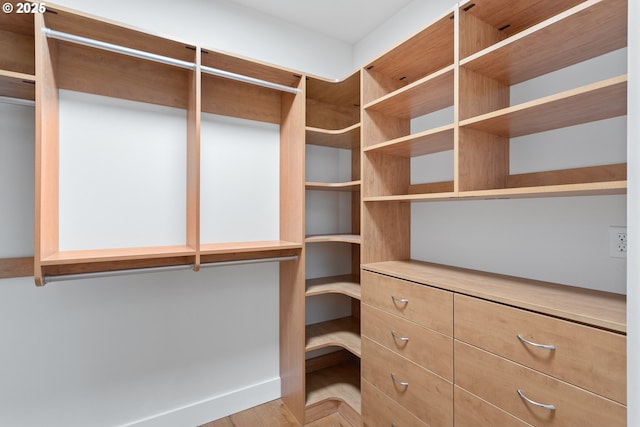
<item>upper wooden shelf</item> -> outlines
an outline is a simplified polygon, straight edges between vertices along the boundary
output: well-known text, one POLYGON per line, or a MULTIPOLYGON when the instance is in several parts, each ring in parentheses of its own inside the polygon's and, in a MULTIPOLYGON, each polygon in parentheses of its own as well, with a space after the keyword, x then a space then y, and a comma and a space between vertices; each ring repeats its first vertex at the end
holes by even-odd
POLYGON ((310 127, 306 127, 306 144, 316 145, 334 148, 347 149, 357 149, 360 145, 360 136, 361 126, 359 122, 346 128, 335 130, 310 127))
POLYGON ((336 183, 307 182, 306 182, 304 187, 308 190, 338 191, 358 191, 361 185, 361 181, 357 180, 359 181, 355 181, 336 183))
POLYGON ((351 275, 346 275, 340 276, 325 277, 306 280, 306 296, 312 296, 335 293, 346 295, 352 298, 359 300, 361 299, 361 287, 357 280, 357 278, 351 275))
POLYGON ((340 81, 327 80, 322 78, 308 77, 306 91, 307 97, 321 103, 344 106, 352 106, 360 104, 360 74, 359 71, 340 81))
POLYGON ((580 4, 530 28, 461 60, 459 65, 510 85, 516 84, 624 47, 627 43, 627 0, 591 0, 580 4))
POLYGON ((403 279, 522 308, 619 332, 626 333, 626 296, 617 294, 533 280, 411 260, 401 260, 362 265, 363 270, 394 276, 403 279))
POLYGON ((584 196, 607 195, 626 194, 627 190, 627 180, 621 181, 593 182, 570 184, 548 185, 495 189, 464 191, 459 192, 455 197, 466 200, 475 199, 530 198, 584 196))
POLYGON ((461 121, 460 126, 511 138, 618 116, 626 114, 627 76, 621 76, 557 94, 461 121))
POLYGON ((402 88, 365 105, 365 109, 373 110, 396 117, 407 118, 415 118, 453 105, 454 101, 454 67, 451 65, 402 88))
POLYGON ((446 151, 454 149, 454 124, 444 126, 377 144, 364 148, 363 152, 372 152, 403 157, 414 157, 446 151))
POLYGON ((344 234, 328 234, 326 235, 311 235, 306 237, 304 242, 308 243, 336 242, 360 244, 361 240, 360 235, 344 234))
POLYGON ((323 348, 335 346, 342 347, 360 358, 361 352, 360 327, 358 319, 351 317, 338 319, 312 324, 306 326, 306 351, 311 351, 323 348))
POLYGON ((426 76, 454 64, 454 26, 453 13, 448 13, 412 37, 386 52, 365 67, 368 72, 380 75, 404 85, 408 85, 426 76))

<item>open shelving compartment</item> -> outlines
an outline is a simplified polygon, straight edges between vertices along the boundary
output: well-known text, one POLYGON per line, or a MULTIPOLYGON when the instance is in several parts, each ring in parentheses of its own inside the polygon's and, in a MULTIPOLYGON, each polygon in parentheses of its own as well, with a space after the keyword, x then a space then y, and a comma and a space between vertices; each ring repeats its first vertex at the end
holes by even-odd
POLYGON ((350 316, 317 321, 305 327, 306 382, 305 391, 305 422, 311 422, 337 411, 356 426, 360 423, 359 361, 360 355, 360 204, 361 186, 360 139, 361 135, 360 114, 360 71, 340 81, 331 81, 315 77, 307 77, 306 122, 306 216, 307 230, 305 255, 308 277, 321 271, 324 276, 306 279, 306 304, 337 304, 350 306, 350 316), (316 266, 328 262, 327 253, 339 253, 351 260, 323 269, 316 266), (337 166, 330 172, 320 165, 326 166, 335 162, 337 166), (345 265, 350 271, 346 275, 345 265))
POLYGON ((412 200, 417 198, 444 199, 452 197, 454 193, 453 171, 454 133, 455 68, 454 29, 454 12, 448 12, 433 23, 366 66, 363 72, 364 103, 363 108, 363 165, 367 178, 363 185, 363 198, 365 202, 375 201, 412 200), (413 173, 421 167, 411 165, 421 163, 447 163, 445 179, 413 173))
MULTIPOLYGON (((31 14, 3 13, 0 16, 0 102, 21 105, 32 105, 35 100, 35 83, 34 18, 31 14)), ((31 276, 33 272, 33 257, 21 257, 17 258, 0 258, 0 278, 31 276)), ((15 7, 15 2, 11 2, 15 7)))
POLYGON ((522 83, 529 84, 537 78, 584 62, 626 47, 627 29, 625 0, 604 0, 556 2, 553 8, 540 8, 558 15, 536 14, 536 7, 528 17, 520 14, 491 16, 489 12, 495 8, 495 1, 476 1, 473 7, 461 9, 460 100, 459 104, 460 128, 458 149, 459 197, 471 198, 516 197, 538 197, 599 194, 626 194, 626 162, 611 164, 589 164, 557 169, 512 173, 511 139, 544 133, 544 138, 553 139, 553 130, 578 131, 579 126, 626 115, 626 75, 609 75, 601 80, 570 86, 549 94, 515 102, 511 101, 514 86, 522 83), (507 35, 498 29, 506 27, 507 35), (483 37, 478 37, 479 28, 483 37))

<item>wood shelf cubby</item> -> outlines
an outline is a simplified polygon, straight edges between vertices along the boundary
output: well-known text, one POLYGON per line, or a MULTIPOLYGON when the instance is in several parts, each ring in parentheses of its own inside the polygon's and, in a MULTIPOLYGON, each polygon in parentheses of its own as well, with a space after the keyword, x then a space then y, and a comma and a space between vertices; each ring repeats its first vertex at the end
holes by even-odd
POLYGON ((340 347, 347 350, 359 358, 361 353, 360 330, 360 322, 358 318, 350 317, 337 319, 311 324, 306 326, 306 352, 329 347, 340 347))
POLYGON ((335 130, 310 127, 306 127, 306 144, 345 149, 357 149, 360 145, 360 122, 344 128, 335 130))
POLYGON ((349 275, 343 275, 339 276, 335 276, 310 279, 306 281, 306 297, 326 294, 342 294, 358 300, 361 300, 361 290, 358 278, 357 276, 349 275))
POLYGON ((14 98, 35 101, 35 61, 34 16, 29 14, 4 13, 0 14, 0 97, 14 98))

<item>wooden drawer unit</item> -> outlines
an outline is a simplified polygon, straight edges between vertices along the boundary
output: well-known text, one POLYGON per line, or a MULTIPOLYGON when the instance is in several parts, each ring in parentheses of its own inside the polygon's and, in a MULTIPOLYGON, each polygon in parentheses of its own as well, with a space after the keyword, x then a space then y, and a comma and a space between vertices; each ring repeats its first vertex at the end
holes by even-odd
POLYGON ((448 380, 453 382, 453 339, 447 336, 421 326, 417 324, 363 303, 362 308, 361 334, 375 341, 380 344, 448 380))
POLYGON ((453 293, 408 281, 362 270, 361 281, 363 302, 380 309, 404 318, 449 336, 453 335, 453 293))
POLYGON ((626 337, 622 335, 491 302, 456 294, 454 299, 455 327, 455 338, 463 341, 591 391, 624 404, 626 403, 626 337))
POLYGON ((361 384, 361 390, 363 406, 362 407, 362 419, 364 426, 369 427, 387 426, 406 427, 429 427, 429 425, 423 422, 414 415, 387 396, 367 381, 363 380, 361 384))
POLYGON ((454 420, 455 427, 530 427, 531 425, 519 419, 457 386, 454 386, 454 402, 455 407, 454 420))
POLYGON ((626 425, 626 407, 618 403, 485 351, 456 340, 454 345, 456 385, 527 422, 537 426, 550 426, 613 427, 626 425))
MULTIPOLYGON (((389 397, 427 424, 440 427, 453 426, 453 387, 452 383, 363 336, 362 341, 362 352, 366 356, 362 358, 362 378, 370 383, 389 397)), ((364 406, 368 406, 371 402, 366 402, 364 406)))

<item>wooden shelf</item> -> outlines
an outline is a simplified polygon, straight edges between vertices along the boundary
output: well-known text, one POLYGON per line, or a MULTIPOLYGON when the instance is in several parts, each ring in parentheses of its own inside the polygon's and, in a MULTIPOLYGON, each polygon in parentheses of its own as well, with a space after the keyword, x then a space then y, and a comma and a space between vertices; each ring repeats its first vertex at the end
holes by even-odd
POLYGON ((626 114, 627 76, 621 76, 550 96, 461 121, 460 126, 505 137, 511 138, 584 123, 620 116, 626 114))
POLYGON ((454 125, 453 124, 433 129, 370 146, 363 149, 364 152, 372 152, 402 157, 414 157, 446 151, 454 149, 454 125))
POLYGON ((0 70, 0 96, 29 100, 35 100, 35 75, 20 73, 4 70, 0 70))
POLYGON ((364 202, 401 202, 424 201, 443 201, 455 199, 457 197, 457 193, 453 192, 445 192, 441 193, 429 193, 413 194, 401 195, 379 196, 362 197, 364 202))
MULTIPOLYGON (((20 74, 35 75, 35 59, 34 16, 31 14, 19 14, 15 13, 0 13, 0 70, 4 70, 20 74)), ((1 93, 0 96, 8 96, 1 93)))
POLYGON ((200 253, 203 255, 209 255, 233 253, 254 252, 266 252, 278 250, 293 249, 301 249, 303 244, 284 241, 254 241, 252 242, 242 242, 216 243, 202 244, 200 247, 200 253))
POLYGON ((23 257, 21 258, 6 258, 0 259, 0 279, 19 277, 28 277, 34 275, 34 257, 23 257))
POLYGON ((63 251, 42 258, 41 263, 44 266, 72 264, 119 261, 133 260, 152 259, 182 256, 192 256, 196 254, 195 249, 185 246, 176 245, 172 246, 133 248, 109 249, 91 250, 63 251))
POLYGON ((361 301, 361 287, 357 280, 357 277, 350 275, 342 275, 344 276, 322 277, 323 278, 310 279, 306 281, 306 291, 305 295, 308 297, 324 294, 342 294, 361 301))
POLYGON ((362 266, 364 270, 393 276, 419 283, 427 283, 432 286, 498 302, 570 320, 589 324, 618 332, 626 333, 626 296, 605 292, 503 275, 488 273, 413 260, 401 260, 367 264, 362 266))
POLYGON ((365 67, 366 73, 370 78, 366 80, 364 87, 364 103, 368 103, 400 88, 411 84, 431 74, 450 66, 454 63, 454 26, 453 13, 450 12, 422 30, 412 37, 386 52, 365 67))
POLYGON ((336 346, 346 349, 359 358, 361 354, 360 328, 359 319, 352 317, 337 319, 313 324, 306 326, 306 345, 305 349, 307 352, 323 348, 336 346))
POLYGON ((357 180, 359 181, 354 181, 338 183, 305 182, 305 188, 308 190, 334 191, 358 191, 361 185, 361 181, 357 180))
POLYGON ((326 235, 310 235, 305 238, 305 243, 311 243, 334 242, 339 242, 355 244, 360 244, 360 236, 351 234, 328 234, 326 235))
POLYGON ((329 400, 340 400, 347 404, 360 414, 361 408, 360 381, 360 370, 357 364, 347 363, 334 366, 310 373, 306 374, 306 404, 307 410, 314 406, 329 400))
POLYGON ((357 149, 360 145, 360 123, 356 123, 346 128, 335 130, 310 127, 306 127, 306 134, 305 138, 306 144, 323 146, 327 147, 343 149, 357 149))
POLYGON ((526 198, 561 197, 577 196, 606 195, 626 194, 627 190, 627 180, 623 181, 599 182, 586 183, 536 186, 532 187, 512 188, 480 190, 468 191, 462 191, 458 193, 457 197, 461 199, 475 199, 526 198))
POLYGON ((510 85, 516 84, 530 79, 586 60, 626 46, 627 38, 626 0, 591 0, 580 4, 560 14, 470 56, 460 61, 461 66, 510 85))
POLYGON ((392 116, 403 118, 415 118, 453 105, 454 101, 454 66, 451 65, 387 95, 379 99, 365 105, 365 109, 372 110, 392 116))

